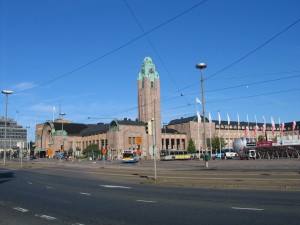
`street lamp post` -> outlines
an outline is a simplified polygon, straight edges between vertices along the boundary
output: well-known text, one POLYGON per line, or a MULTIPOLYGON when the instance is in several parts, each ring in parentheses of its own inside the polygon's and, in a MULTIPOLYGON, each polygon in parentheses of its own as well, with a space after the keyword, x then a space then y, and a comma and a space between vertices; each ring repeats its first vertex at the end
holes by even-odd
MULTIPOLYGON (((61 151, 63 146, 63 150, 64 149, 64 145, 63 132, 63 116, 66 115, 65 113, 61 112, 60 115, 62 118, 62 127, 61 131, 62 139, 62 145, 61 149, 60 149, 61 151)), ((61 154, 60 156, 60 164, 61 162, 61 154)))
POLYGON ((29 135, 28 137, 28 131, 30 127, 31 126, 26 126, 27 131, 26 136, 26 145, 27 157, 28 163, 30 160, 30 147, 29 144, 31 143, 28 143, 29 137, 28 139, 29 135))
POLYGON ((3 163, 5 167, 6 164, 6 147, 7 131, 7 119, 8 103, 8 95, 13 93, 13 91, 7 90, 2 90, 2 93, 6 95, 6 104, 5 119, 5 129, 4 144, 4 156, 3 163))
POLYGON ((204 63, 200 63, 196 65, 197 70, 198 69, 200 69, 201 81, 202 97, 202 102, 203 118, 203 123, 204 127, 203 128, 204 136, 204 140, 205 156, 204 155, 205 162, 205 167, 208 167, 207 154, 207 148, 206 131, 206 123, 205 108, 204 91, 204 80, 202 70, 206 68, 208 66, 204 63))

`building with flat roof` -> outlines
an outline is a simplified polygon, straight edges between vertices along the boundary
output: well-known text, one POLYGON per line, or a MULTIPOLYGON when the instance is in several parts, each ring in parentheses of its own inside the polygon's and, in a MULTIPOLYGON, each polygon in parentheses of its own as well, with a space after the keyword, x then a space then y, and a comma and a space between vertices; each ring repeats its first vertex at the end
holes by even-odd
MULTIPOLYGON (((17 122, 12 119, 8 118, 7 119, 7 126, 6 145, 6 150, 8 151, 10 150, 15 151, 22 147, 23 148, 26 146, 27 142, 27 129, 22 127, 22 126, 17 124, 17 122)), ((4 117, 0 117, 0 149, 1 153, 4 149, 5 133, 5 119, 4 117)))

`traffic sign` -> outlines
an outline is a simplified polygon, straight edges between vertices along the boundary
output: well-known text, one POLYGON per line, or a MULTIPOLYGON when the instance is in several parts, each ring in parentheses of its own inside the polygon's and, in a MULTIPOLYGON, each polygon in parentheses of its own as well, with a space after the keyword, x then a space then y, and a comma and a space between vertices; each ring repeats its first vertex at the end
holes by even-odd
POLYGON ((47 150, 47 155, 52 156, 53 156, 53 152, 54 153, 52 149, 51 148, 47 150))
POLYGON ((158 148, 157 150, 157 146, 154 146, 154 149, 153 147, 153 146, 152 144, 149 148, 149 154, 152 155, 156 155, 158 148), (153 150, 154 150, 154 154, 153 151, 153 150))
POLYGON ((142 137, 137 137, 136 140, 137 144, 141 144, 142 142, 142 137))

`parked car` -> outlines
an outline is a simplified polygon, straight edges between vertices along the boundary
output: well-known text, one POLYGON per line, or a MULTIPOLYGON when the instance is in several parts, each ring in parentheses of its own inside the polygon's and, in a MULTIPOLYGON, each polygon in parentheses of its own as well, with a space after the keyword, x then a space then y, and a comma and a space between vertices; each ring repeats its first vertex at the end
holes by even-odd
POLYGON ((225 155, 226 159, 232 159, 239 156, 238 155, 236 152, 226 152, 225 155))
POLYGON ((223 153, 218 153, 213 156, 213 160, 218 159, 225 159, 225 154, 223 153))

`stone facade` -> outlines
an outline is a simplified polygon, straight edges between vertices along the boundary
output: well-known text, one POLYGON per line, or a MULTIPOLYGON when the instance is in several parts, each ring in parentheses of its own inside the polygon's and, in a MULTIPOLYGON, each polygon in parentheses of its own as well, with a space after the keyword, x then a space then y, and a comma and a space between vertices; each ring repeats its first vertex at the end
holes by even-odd
MULTIPOLYGON (((197 149, 203 150, 204 138, 203 128, 204 123, 198 123, 198 119, 196 115, 192 117, 184 118, 173 120, 162 128, 161 114, 160 87, 160 81, 158 73, 150 57, 145 57, 139 74, 137 78, 138 120, 133 121, 128 119, 118 120, 114 120, 107 124, 84 124, 72 123, 66 120, 59 119, 54 121, 46 121, 45 123, 36 125, 36 152, 45 156, 49 153, 73 151, 77 154, 74 155, 81 155, 83 150, 88 146, 92 144, 97 144, 100 149, 106 149, 110 150, 112 159, 116 157, 120 158, 123 150, 140 150, 144 159, 154 158, 150 150, 154 140, 158 150, 167 149, 187 149, 189 140, 194 140, 197 149), (154 121, 155 132, 155 138, 151 135, 146 133, 145 126, 150 121, 154 121)), ((222 121, 219 126, 219 121, 209 121, 206 117, 206 129, 207 147, 210 148, 210 138, 215 135, 223 137, 227 143, 227 147, 231 147, 235 138, 245 137, 251 139, 255 139, 263 133, 259 129, 255 135, 254 129, 256 123, 237 122, 231 121, 228 128, 227 121, 222 121), (249 127, 249 133, 245 133, 245 127, 249 127)), ((277 124, 274 133, 271 130, 271 124, 266 124, 266 135, 268 140, 279 139, 283 135, 277 124)), ((291 132, 292 123, 286 123, 285 132, 294 135, 299 135, 299 122, 297 122, 295 131, 291 132)), ((261 123, 257 126, 262 127, 261 123)))

